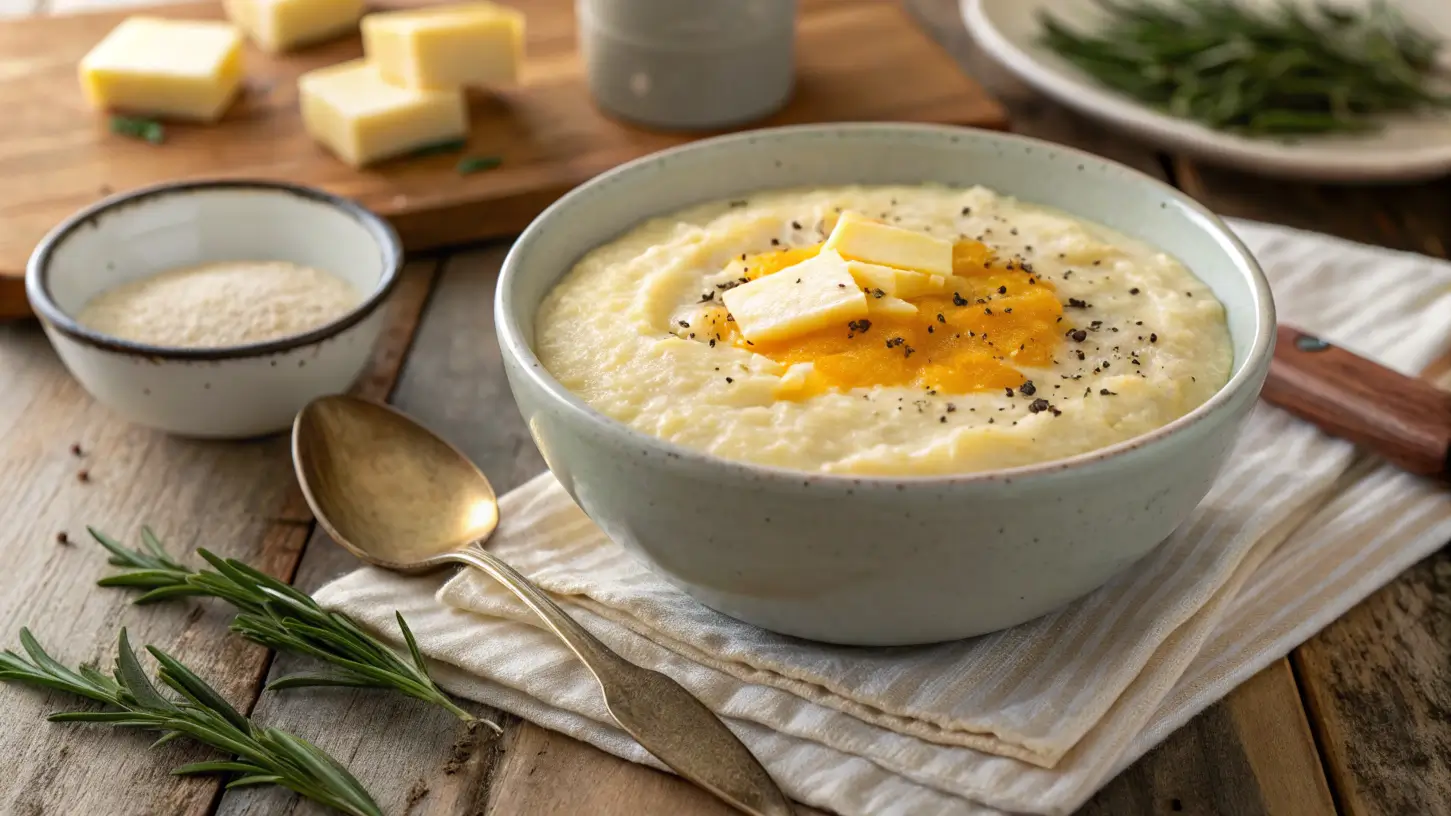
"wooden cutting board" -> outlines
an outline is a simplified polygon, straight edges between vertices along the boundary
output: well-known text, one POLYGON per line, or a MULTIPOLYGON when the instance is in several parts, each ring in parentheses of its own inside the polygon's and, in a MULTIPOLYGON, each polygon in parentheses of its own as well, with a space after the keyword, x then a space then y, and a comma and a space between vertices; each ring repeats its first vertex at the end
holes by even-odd
MULTIPOLYGON (((530 0, 526 65, 520 87, 472 100, 472 131, 467 154, 502 156, 499 169, 464 177, 455 172, 458 155, 400 159, 358 172, 337 161, 305 135, 298 113, 295 78, 305 71, 360 56, 357 36, 289 55, 271 56, 252 48, 246 54, 247 85, 241 98, 215 126, 168 125, 166 143, 156 146, 109 134, 106 117, 87 108, 76 79, 77 60, 117 23, 133 13, 182 18, 220 18, 219 3, 195 3, 83 15, 36 18, 0 23, 0 150, 0 320, 30 314, 23 290, 24 267, 31 250, 48 230, 81 207, 109 194, 152 183, 194 177, 251 177, 302 182, 356 199, 392 221, 410 251, 514 234, 562 193, 595 175, 630 159, 701 136, 652 132, 604 117, 591 103, 575 48, 573 0, 530 0)), ((894 3, 877 0, 802 0, 798 30, 798 83, 790 105, 761 126, 828 121, 931 121, 1003 129, 1005 111, 894 3)))

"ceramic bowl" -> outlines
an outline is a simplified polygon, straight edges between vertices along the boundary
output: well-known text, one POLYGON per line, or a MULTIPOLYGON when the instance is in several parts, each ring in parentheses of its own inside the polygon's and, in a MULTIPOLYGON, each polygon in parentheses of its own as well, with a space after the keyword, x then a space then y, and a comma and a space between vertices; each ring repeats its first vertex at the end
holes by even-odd
POLYGON ((54 229, 38 246, 27 265, 27 297, 63 363, 90 394, 133 422, 184 436, 219 438, 243 438, 285 430, 301 407, 317 396, 346 390, 360 374, 381 331, 384 302, 398 280, 403 256, 398 238, 386 222, 352 202, 319 191, 283 183, 226 180, 172 183, 123 193, 88 207, 54 229), (174 268, 228 260, 288 261, 334 273, 366 294, 359 305, 336 320, 302 334, 249 345, 212 348, 159 347, 111 337, 79 324, 74 317, 91 298, 115 286, 174 268))
POLYGON ((1206 493, 1261 387, 1273 349, 1274 308, 1266 280, 1250 254, 1220 220, 1185 195, 1130 168, 1079 151, 1018 136, 939 126, 853 124, 781 128, 711 139, 644 158, 596 178, 556 202, 527 229, 507 256, 495 301, 498 330, 512 392, 545 459, 569 493, 606 533, 700 602, 727 615, 781 633, 842 644, 903 645, 963 638, 1027 621, 1091 591, 1147 553, 1182 523, 1206 493), (1226 307, 1235 360, 1231 380, 1202 407, 1152 433, 1087 454, 1026 467, 948 477, 880 478, 826 475, 727 461, 655 439, 599 414, 550 376, 533 353, 536 310, 543 297, 583 254, 645 219, 698 203, 795 185, 926 183, 984 187, 1098 222, 1173 253, 1210 287, 1226 307))

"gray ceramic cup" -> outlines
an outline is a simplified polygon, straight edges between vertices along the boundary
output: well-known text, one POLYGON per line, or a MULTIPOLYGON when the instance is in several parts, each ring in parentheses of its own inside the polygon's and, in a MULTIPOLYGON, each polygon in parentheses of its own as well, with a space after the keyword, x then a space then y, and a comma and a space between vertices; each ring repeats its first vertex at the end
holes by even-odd
POLYGON ((768 116, 781 108, 790 97, 794 81, 795 0, 576 0, 579 42, 591 95, 606 113, 641 125, 672 130, 707 130, 744 124, 768 116))

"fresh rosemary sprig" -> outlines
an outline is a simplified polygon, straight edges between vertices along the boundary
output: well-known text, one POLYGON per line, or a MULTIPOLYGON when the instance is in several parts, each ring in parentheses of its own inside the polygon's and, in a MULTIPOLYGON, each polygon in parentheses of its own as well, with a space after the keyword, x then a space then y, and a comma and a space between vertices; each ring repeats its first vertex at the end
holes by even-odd
POLYGON ((171 771, 177 775, 239 773, 226 788, 274 783, 352 816, 381 816, 380 809, 360 783, 348 771, 322 750, 285 730, 256 727, 215 690, 173 657, 154 647, 146 647, 160 665, 159 679, 183 698, 172 699, 154 687, 130 646, 125 629, 121 629, 113 677, 84 665, 72 671, 48 655, 28 630, 21 628, 20 639, 29 660, 12 651, 0 652, 0 681, 16 681, 72 693, 109 706, 107 710, 73 711, 50 714, 50 722, 93 722, 157 730, 162 733, 153 748, 184 735, 228 753, 232 759, 186 764, 171 771))
MULTIPOLYGON (((239 610, 230 628, 244 637, 272 649, 312 656, 333 666, 330 674, 293 674, 273 680, 265 687, 269 690, 314 686, 341 686, 388 688, 444 708, 468 724, 478 720, 453 702, 431 679, 416 641, 401 614, 394 612, 412 659, 408 661, 343 615, 322 609, 310 596, 237 560, 221 558, 203 548, 196 551, 213 569, 191 570, 169 556, 151 529, 142 527, 142 549, 131 550, 96 529, 87 528, 91 535, 112 554, 108 562, 127 570, 100 580, 97 585, 146 590, 134 603, 144 604, 188 596, 218 597, 239 610)), ((499 733, 498 724, 482 719, 488 727, 499 733)))
POLYGON ((1420 32, 1382 0, 1359 12, 1326 4, 1312 6, 1287 1, 1265 11, 1249 8, 1239 0, 1097 0, 1106 18, 1096 33, 1078 33, 1047 12, 1040 15, 1043 44, 1106 86, 1173 115, 1198 121, 1211 128, 1254 136, 1276 136, 1372 130, 1380 126, 1380 115, 1451 105, 1451 99, 1431 87, 1438 77, 1436 59, 1441 43, 1420 32))

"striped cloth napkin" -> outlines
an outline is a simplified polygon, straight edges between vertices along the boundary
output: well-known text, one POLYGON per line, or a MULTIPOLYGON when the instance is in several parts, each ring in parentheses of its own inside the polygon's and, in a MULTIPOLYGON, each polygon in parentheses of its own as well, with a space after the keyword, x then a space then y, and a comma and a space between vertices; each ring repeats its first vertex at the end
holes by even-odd
MULTIPOLYGON (((995 634, 926 648, 862 649, 813 644, 761 631, 700 607, 648 571, 605 537, 546 473, 502 498, 502 525, 488 546, 558 598, 594 633, 629 660, 669 673, 725 718, 793 798, 841 814, 1068 813, 1177 727, 1451 538, 1451 492, 1361 457, 1349 446, 1263 403, 1255 410, 1221 477, 1193 516, 1154 552, 1093 594, 1040 619, 995 634)), ((615 755, 659 767, 658 763, 613 725, 586 670, 509 595, 480 574, 463 572, 450 579, 408 578, 364 568, 322 589, 317 599, 398 640, 392 610, 404 613, 446 688, 589 742, 615 755)), ((1408 373, 1418 371, 1451 347, 1451 264, 1261 224, 1233 222, 1270 276, 1283 319, 1408 373)))

